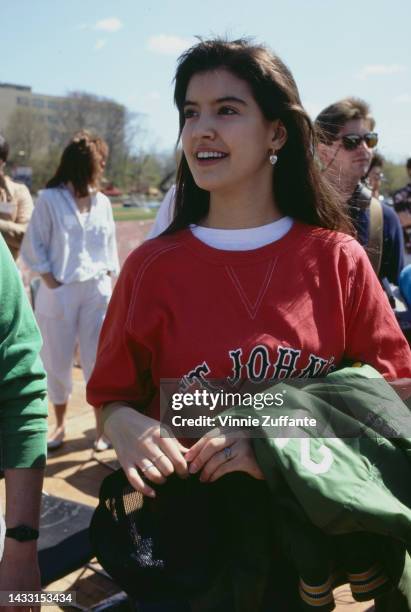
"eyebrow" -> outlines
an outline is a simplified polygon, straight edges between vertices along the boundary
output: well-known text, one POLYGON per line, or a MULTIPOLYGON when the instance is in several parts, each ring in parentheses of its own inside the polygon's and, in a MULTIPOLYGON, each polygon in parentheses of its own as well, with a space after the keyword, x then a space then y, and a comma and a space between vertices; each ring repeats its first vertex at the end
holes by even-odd
MULTIPOLYGON (((233 102, 238 103, 244 106, 248 106, 247 105, 246 101, 242 99, 235 96, 225 96, 215 100, 214 103, 216 103, 233 102)), ((197 105, 199 104, 194 101, 188 100, 185 100, 183 106, 184 107, 190 105, 197 105)))

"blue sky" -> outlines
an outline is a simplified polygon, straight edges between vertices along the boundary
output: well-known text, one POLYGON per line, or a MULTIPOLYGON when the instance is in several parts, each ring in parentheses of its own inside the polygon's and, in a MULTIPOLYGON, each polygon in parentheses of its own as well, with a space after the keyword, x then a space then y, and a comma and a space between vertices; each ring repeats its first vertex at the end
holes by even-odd
POLYGON ((407 0, 210 0, 204 2, 178 0, 21 0, 2 5, 2 44, 3 54, 0 71, 0 81, 29 85, 38 93, 62 95, 71 90, 80 90, 112 98, 124 104, 132 111, 142 113, 145 132, 143 145, 161 150, 172 148, 177 132, 177 115, 172 103, 172 81, 177 56, 198 35, 226 34, 231 37, 250 36, 269 45, 290 67, 298 84, 304 104, 312 116, 330 103, 347 95, 357 95, 370 102, 377 121, 382 153, 399 162, 411 154, 411 1, 407 0))

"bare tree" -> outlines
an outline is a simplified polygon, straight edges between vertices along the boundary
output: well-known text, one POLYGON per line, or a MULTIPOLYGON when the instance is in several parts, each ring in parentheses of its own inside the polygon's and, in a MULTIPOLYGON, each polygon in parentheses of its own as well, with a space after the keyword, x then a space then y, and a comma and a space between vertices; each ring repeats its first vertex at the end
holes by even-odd
POLYGON ((7 126, 5 132, 11 148, 11 159, 18 162, 20 154, 20 160, 26 164, 30 165, 34 158, 42 154, 47 150, 48 138, 48 129, 44 118, 37 112, 30 108, 17 108, 11 115, 7 126))
POLYGON ((158 188, 162 193, 166 193, 171 186, 176 180, 176 171, 180 156, 180 152, 172 152, 168 153, 164 153, 159 155, 159 159, 161 166, 161 179, 158 188))
POLYGON ((65 143, 72 137, 74 133, 82 129, 88 129, 105 139, 110 149, 110 153, 106 171, 108 177, 114 181, 123 183, 126 176, 134 142, 139 132, 139 115, 128 111, 126 107, 110 99, 79 91, 71 91, 61 103, 59 110, 59 129, 61 144, 65 143))
POLYGON ((154 152, 149 152, 146 140, 147 132, 144 126, 144 115, 132 113, 124 106, 110 99, 79 91, 72 91, 64 98, 56 98, 45 116, 36 109, 19 109, 12 115, 7 132, 16 159, 19 151, 24 151, 24 163, 33 167, 33 186, 37 188, 42 186, 56 166, 63 149, 76 132, 86 129, 106 140, 110 151, 105 173, 108 180, 125 189, 144 191, 150 186, 158 186, 160 182, 163 190, 170 181, 174 172, 174 161, 172 157, 154 152))

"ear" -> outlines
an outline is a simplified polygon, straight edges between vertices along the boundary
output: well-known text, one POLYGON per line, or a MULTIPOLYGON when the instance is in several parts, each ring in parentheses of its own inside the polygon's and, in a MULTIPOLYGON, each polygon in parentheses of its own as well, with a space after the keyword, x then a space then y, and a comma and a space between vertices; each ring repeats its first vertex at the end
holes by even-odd
POLYGON ((276 120, 273 125, 273 136, 271 142, 271 146, 273 150, 278 151, 283 147, 287 140, 288 135, 285 127, 281 120, 276 120))

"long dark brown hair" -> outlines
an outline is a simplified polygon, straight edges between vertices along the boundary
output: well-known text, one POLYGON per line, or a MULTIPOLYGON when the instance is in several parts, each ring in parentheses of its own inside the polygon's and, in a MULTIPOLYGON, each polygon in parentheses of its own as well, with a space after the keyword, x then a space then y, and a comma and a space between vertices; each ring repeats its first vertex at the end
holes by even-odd
MULTIPOLYGON (((278 208, 283 214, 312 225, 352 233, 352 226, 333 188, 321 173, 316 157, 316 136, 311 120, 302 105, 296 84, 290 71, 278 57, 261 45, 254 45, 244 39, 229 41, 221 39, 201 41, 180 56, 175 77, 174 99, 179 113, 179 142, 185 121, 183 108, 190 79, 196 74, 222 68, 248 83, 265 118, 270 121, 280 119, 287 130, 287 141, 278 154, 278 161, 273 171, 273 194, 278 208)), ((186 227, 192 223, 197 223, 207 214, 209 207, 209 192, 197 187, 183 152, 177 173, 177 178, 174 220, 165 233, 170 233, 186 227)))
POLYGON ((89 193, 89 188, 98 189, 102 173, 100 145, 105 142, 85 131, 76 134, 64 150, 57 170, 53 177, 46 184, 46 188, 58 187, 69 182, 73 185, 76 197, 86 197, 89 193))

